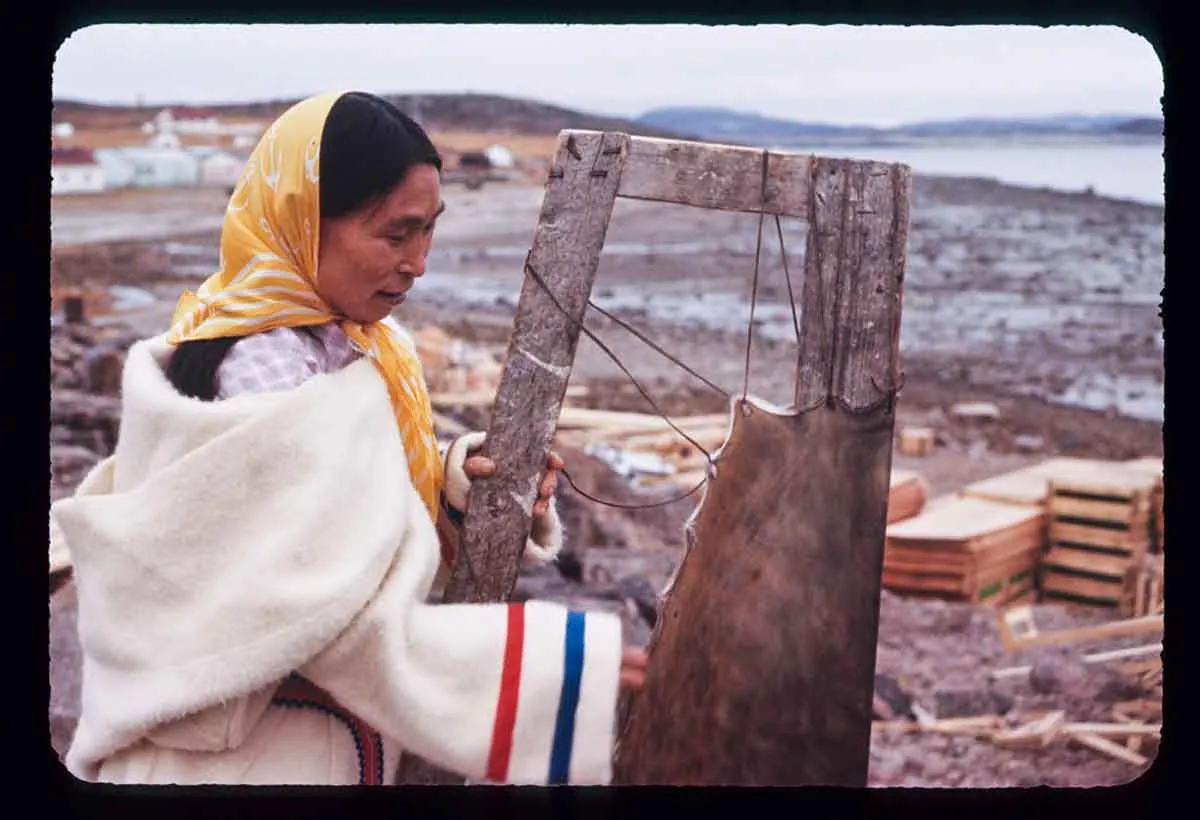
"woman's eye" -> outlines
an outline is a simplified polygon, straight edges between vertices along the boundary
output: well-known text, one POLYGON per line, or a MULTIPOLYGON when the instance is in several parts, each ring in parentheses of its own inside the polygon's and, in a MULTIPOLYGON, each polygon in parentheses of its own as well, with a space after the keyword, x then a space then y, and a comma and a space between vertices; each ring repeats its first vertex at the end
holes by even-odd
POLYGON ((409 238, 407 234, 401 235, 392 235, 387 237, 388 241, 394 244, 402 244, 406 242, 409 238))

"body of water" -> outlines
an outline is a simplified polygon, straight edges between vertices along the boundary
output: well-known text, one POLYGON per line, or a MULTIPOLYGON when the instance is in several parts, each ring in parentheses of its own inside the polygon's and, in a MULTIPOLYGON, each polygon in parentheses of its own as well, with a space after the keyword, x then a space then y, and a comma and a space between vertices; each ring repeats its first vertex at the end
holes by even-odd
POLYGON ((859 158, 908 164, 915 174, 993 178, 1005 183, 1077 192, 1090 188, 1100 196, 1131 200, 1164 206, 1164 146, 1161 140, 1131 141, 1125 142, 991 142, 902 145, 790 147, 778 149, 822 156, 859 158))

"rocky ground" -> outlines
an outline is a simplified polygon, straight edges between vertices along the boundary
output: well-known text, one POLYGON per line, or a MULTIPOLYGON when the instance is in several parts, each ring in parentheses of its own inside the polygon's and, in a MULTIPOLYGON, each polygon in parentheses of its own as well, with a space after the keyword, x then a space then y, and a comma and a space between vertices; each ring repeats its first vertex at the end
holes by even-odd
MULTIPOLYGON (((1163 282, 1162 209, 1083 196, 1007 187, 985 181, 917 179, 914 196, 902 336, 905 377, 896 424, 934 427, 938 444, 928 457, 894 456, 894 466, 918 470, 935 496, 953 492, 968 482, 1060 455, 1123 459, 1162 454, 1161 413, 1163 374, 1158 301, 1163 282), (954 419, 947 410, 955 401, 995 402, 1001 415, 991 424, 954 419)), ((197 284, 216 262, 216 229, 224 203, 219 193, 135 192, 106 203, 75 198, 55 203, 52 281, 58 301, 73 288, 87 299, 88 324, 56 323, 52 338, 51 499, 69 492, 92 464, 112 449, 119 418, 119 371, 123 352, 136 337, 162 330, 180 288, 197 284)), ((741 391, 756 224, 754 217, 621 201, 614 215, 593 294, 596 302, 633 323, 728 394, 741 391)), ((901 715, 916 705, 936 715, 996 713, 1015 718, 1036 709, 1063 708, 1071 721, 1111 721, 1111 704, 1143 695, 1129 679, 1077 659, 1093 646, 1053 646, 1005 654, 991 610, 960 604, 907 598, 883 592, 877 658, 880 686, 901 715), (1033 663, 1038 673, 991 682, 992 668, 1033 663)), ((497 184, 477 191, 446 189, 448 205, 429 268, 398 317, 414 328, 433 321, 475 345, 502 352, 522 282, 520 265, 536 227, 541 187, 497 184)), ((695 498, 634 512, 596 505, 563 483, 559 497, 571 548, 560 565, 524 575, 517 593, 620 611, 630 642, 645 641, 655 614, 655 596, 675 565, 695 498)), ((1112 785, 1135 778, 1144 769, 1061 740, 1043 749, 1006 750, 970 736, 878 731, 871 742, 871 785, 976 787, 1112 785)), ((751 393, 786 403, 796 354, 777 239, 769 222, 752 348, 751 393)), ((724 411, 729 400, 647 349, 613 323, 593 313, 587 321, 669 415, 724 411)), ((77 661, 71 585, 51 599, 51 729, 56 749, 64 749, 78 701, 77 661)), ((591 388, 590 404, 614 410, 653 410, 597 345, 583 339, 571 381, 591 388)), ((650 501, 596 459, 578 451, 565 451, 571 480, 589 494, 623 504, 650 501)), ((1111 615, 1040 604, 1034 609, 1041 630, 1095 622, 1111 615)), ((803 264, 803 225, 784 225, 793 287, 803 264)), ((487 410, 462 408, 457 420, 482 428, 487 410)), ((1130 638, 1105 641, 1098 649, 1139 643, 1130 638)))

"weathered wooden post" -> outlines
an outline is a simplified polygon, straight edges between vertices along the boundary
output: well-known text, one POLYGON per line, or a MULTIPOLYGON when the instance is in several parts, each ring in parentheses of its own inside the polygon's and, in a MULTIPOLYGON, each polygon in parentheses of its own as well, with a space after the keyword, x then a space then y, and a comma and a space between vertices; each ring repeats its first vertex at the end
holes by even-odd
POLYGON ((906 166, 813 158, 807 193, 809 228, 800 310, 801 322, 796 400, 791 413, 779 415, 748 402, 734 402, 731 435, 718 460, 716 473, 693 519, 689 546, 652 636, 646 686, 632 702, 616 756, 616 781, 621 784, 866 786, 879 602, 896 392, 899 383, 898 344, 911 177, 906 166))
MULTIPOLYGON (((494 476, 473 481, 463 525, 460 553, 442 599, 447 603, 501 602, 509 599, 518 577, 521 554, 532 525, 532 510, 570 376, 584 315, 631 139, 624 134, 562 132, 555 153, 528 262, 546 286, 526 275, 483 450, 498 466, 494 476)), ((399 781, 414 784, 462 783, 462 778, 445 773, 412 756, 402 759, 399 781)))

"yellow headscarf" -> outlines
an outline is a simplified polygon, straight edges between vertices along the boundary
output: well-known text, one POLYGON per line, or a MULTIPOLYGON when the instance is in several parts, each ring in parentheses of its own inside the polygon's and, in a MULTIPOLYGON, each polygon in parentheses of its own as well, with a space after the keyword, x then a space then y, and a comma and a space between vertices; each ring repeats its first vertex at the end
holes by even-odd
POLYGON ((435 520, 442 483, 442 467, 434 432, 431 407, 418 357, 384 322, 360 324, 334 312, 315 292, 319 236, 319 161, 321 136, 327 115, 342 92, 314 96, 293 106, 268 128, 249 159, 227 207, 222 228, 219 269, 194 292, 184 292, 178 303, 167 339, 172 344, 193 340, 247 335, 277 328, 316 325, 338 320, 349 337, 375 361, 386 381, 408 458, 413 483, 435 520))

